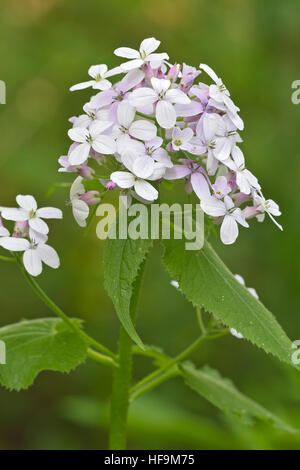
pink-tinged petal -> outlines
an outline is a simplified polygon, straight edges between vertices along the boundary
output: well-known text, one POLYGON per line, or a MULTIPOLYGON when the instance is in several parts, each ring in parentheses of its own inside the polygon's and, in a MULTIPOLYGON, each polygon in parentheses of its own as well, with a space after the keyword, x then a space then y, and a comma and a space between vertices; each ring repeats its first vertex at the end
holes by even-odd
POLYGON ((129 97, 129 103, 133 106, 137 108, 142 108, 146 106, 150 105, 157 101, 158 98, 156 93, 153 89, 145 87, 142 87, 137 89, 133 91, 129 97))
POLYGON ((205 178, 201 173, 197 172, 191 174, 191 184, 194 191, 197 196, 200 200, 206 199, 210 197, 210 193, 208 184, 205 178))
POLYGON ((136 158, 134 162, 133 163, 133 172, 136 176, 140 178, 147 179, 152 173, 154 169, 154 162, 152 158, 148 156, 142 156, 137 158, 136 158))
POLYGON ((99 76, 102 76, 107 72, 108 68, 106 64, 101 64, 97 65, 94 65, 90 66, 88 70, 88 74, 93 78, 95 79, 99 76))
POLYGON ((94 82, 94 80, 90 80, 90 81, 83 82, 72 86, 71 88, 70 86, 70 91, 75 91, 85 89, 89 87, 93 86, 94 82))
POLYGON ((203 107, 201 103, 196 101, 192 101, 188 104, 175 104, 175 108, 177 116, 186 117, 191 117, 199 114, 203 112, 203 107))
POLYGON ((146 57, 147 56, 153 52, 159 47, 160 43, 161 42, 157 40, 153 37, 149 38, 148 38, 142 41, 140 45, 140 54, 145 53, 146 57))
POLYGON ((225 245, 233 244, 236 240, 238 236, 238 225, 234 217, 230 215, 226 215, 223 220, 221 227, 220 234, 221 240, 225 245))
POLYGON ((225 204, 221 201, 212 196, 209 197, 201 200, 201 207, 203 211, 207 214, 211 216, 218 217, 222 216, 226 214, 226 211, 225 204))
POLYGON ((112 86, 112 85, 110 81, 106 79, 102 79, 102 80, 94 82, 93 87, 93 89, 104 91, 109 90, 112 86))
POLYGON ((29 220, 29 224, 30 228, 31 228, 37 232, 47 235, 49 231, 49 228, 47 224, 41 219, 37 217, 34 218, 30 219, 29 220))
POLYGON ((156 161, 160 163, 164 164, 164 166, 168 168, 172 168, 173 166, 173 164, 170 157, 168 153, 165 149, 161 148, 159 148, 152 153, 152 158, 156 161))
POLYGON ((16 200, 19 206, 23 209, 30 212, 31 211, 33 210, 34 212, 37 208, 37 203, 34 197, 30 195, 18 195, 16 198, 16 200))
POLYGON ((68 131, 68 135, 72 140, 76 142, 81 143, 85 142, 87 137, 88 137, 89 133, 87 130, 81 127, 74 127, 68 131))
POLYGON ((26 270, 30 275, 35 277, 41 274, 42 272, 42 262, 38 253, 36 249, 29 249, 24 253, 23 258, 23 263, 26 270))
POLYGON ((28 249, 30 245, 29 241, 23 238, 9 237, 3 237, 1 238, 0 239, 0 246, 8 250, 13 251, 24 251, 28 249))
POLYGON ((166 94, 166 100, 170 101, 169 102, 178 104, 187 105, 191 102, 190 98, 182 91, 178 89, 169 89, 166 94))
POLYGON ((36 213, 37 217, 39 217, 49 219, 62 219, 63 217, 62 211, 59 209, 51 207, 45 207, 37 210, 36 213))
POLYGON ((133 122, 130 128, 129 132, 132 137, 145 141, 153 139, 156 135, 157 133, 157 129, 154 123, 151 122, 146 120, 138 120, 134 122, 133 122))
POLYGON ((128 101, 124 101, 119 104, 117 111, 117 115, 119 124, 127 129, 128 129, 130 125, 133 121, 135 116, 135 109, 128 101))
POLYGON ((2 211, 1 215, 4 219, 9 220, 16 221, 23 221, 28 220, 29 216, 28 211, 27 211, 23 209, 11 208, 4 208, 2 211))
POLYGON ((92 145, 93 148, 96 152, 101 153, 105 155, 109 155, 115 153, 116 151, 116 144, 112 137, 105 135, 99 135, 94 141, 92 145))
POLYGON ((85 143, 80 144, 70 153, 69 157, 69 161, 70 165, 77 165, 81 164, 85 162, 89 156, 90 150, 90 143, 89 145, 86 141, 85 143))
POLYGON ((80 227, 85 227, 86 225, 86 220, 89 214, 89 207, 84 201, 77 199, 72 201, 72 210, 75 220, 80 227))
POLYGON ((92 123, 89 129, 89 132, 92 137, 95 137, 104 132, 108 129, 113 125, 113 122, 109 121, 96 121, 92 123))
POLYGON ((134 176, 130 173, 128 172, 118 171, 111 174, 110 179, 115 183, 121 188, 123 189, 127 189, 133 186, 135 181, 135 180, 134 176))
POLYGON ((160 126, 166 129, 170 129, 175 126, 176 120, 176 113, 174 108, 172 104, 168 102, 164 101, 160 101, 157 103, 156 110, 156 119, 160 126))
POLYGON ((183 178, 190 174, 191 174, 191 169, 187 167, 189 166, 183 165, 175 165, 171 168, 168 168, 166 171, 164 178, 168 180, 173 180, 183 178))
POLYGON ((114 54, 120 57, 131 59, 137 59, 141 56, 140 55, 138 51, 131 48, 125 47, 121 47, 116 49, 115 48, 114 54))
POLYGON ((153 201, 157 199, 158 197, 158 192, 151 184, 146 181, 142 180, 137 180, 134 185, 134 188, 138 196, 148 201, 153 201))
POLYGON ((146 142, 146 147, 149 149, 157 149, 162 146, 163 140, 161 137, 156 136, 155 138, 150 140, 151 141, 146 142))
POLYGON ((181 138, 183 142, 189 142, 192 138, 194 134, 192 129, 190 128, 186 128, 181 131, 181 138))
POLYGON ((209 75, 212 80, 217 83, 220 80, 216 73, 207 65, 205 64, 200 64, 199 68, 203 70, 207 75, 209 75))
POLYGON ((166 93, 169 88, 171 84, 170 80, 164 79, 159 79, 155 77, 152 77, 151 79, 151 83, 153 88, 157 94, 164 93, 166 93))
POLYGON ((126 72, 140 67, 143 65, 143 60, 139 59, 134 59, 127 62, 122 63, 121 66, 122 70, 126 72))
POLYGON ((56 269, 59 267, 60 263, 59 257, 55 249, 45 244, 39 244, 36 249, 37 252, 41 260, 47 265, 52 268, 56 269))
POLYGON ((90 99, 89 105, 92 109, 96 109, 108 106, 112 103, 113 98, 115 94, 115 90, 107 90, 98 93, 90 99))
POLYGON ((134 69, 134 70, 129 71, 119 84, 119 89, 124 93, 138 85, 144 79, 145 75, 143 71, 138 69, 134 69))

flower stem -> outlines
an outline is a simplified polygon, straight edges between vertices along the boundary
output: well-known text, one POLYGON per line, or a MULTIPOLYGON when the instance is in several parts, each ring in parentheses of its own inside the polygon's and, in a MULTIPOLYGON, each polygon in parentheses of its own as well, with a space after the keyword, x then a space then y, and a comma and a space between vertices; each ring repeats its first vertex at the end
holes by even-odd
MULTIPOLYGON (((110 450, 126 450, 126 445, 127 441, 126 437, 128 408, 129 404, 129 396, 132 372, 132 340, 121 325, 119 340, 119 352, 118 356, 119 360, 119 367, 115 370, 114 374, 112 390, 110 426, 109 447, 110 450)), ((135 322, 138 303, 145 266, 145 261, 144 261, 134 285, 133 295, 131 303, 131 316, 133 323, 135 322)))
POLYGON ((88 348, 87 353, 88 357, 93 360, 101 364, 112 367, 116 368, 118 367, 118 363, 113 360, 112 358, 97 352, 90 348, 88 348))
POLYGON ((81 329, 79 325, 66 315, 48 296, 42 289, 39 285, 27 272, 18 257, 14 259, 16 259, 26 279, 34 291, 47 306, 51 310, 59 317, 65 322, 89 344, 95 347, 99 351, 112 359, 116 360, 116 355, 107 348, 91 337, 81 329))
POLYGON ((0 256, 0 261, 13 262, 17 261, 16 260, 16 259, 12 257, 0 256))
POLYGON ((178 363, 179 363, 191 355, 199 346, 203 342, 208 340, 212 340, 223 336, 229 333, 227 329, 212 335, 204 334, 201 336, 188 347, 178 355, 163 366, 159 368, 147 376, 138 383, 131 389, 130 394, 130 401, 132 401, 140 396, 156 387, 169 378, 179 374, 179 372, 176 367, 178 363))

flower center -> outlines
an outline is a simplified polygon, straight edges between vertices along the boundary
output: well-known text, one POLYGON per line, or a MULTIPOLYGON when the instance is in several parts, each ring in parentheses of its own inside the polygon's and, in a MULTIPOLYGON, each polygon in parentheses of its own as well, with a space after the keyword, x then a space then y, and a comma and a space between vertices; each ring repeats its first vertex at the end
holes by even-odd
POLYGON ((182 140, 178 138, 174 140, 174 144, 179 147, 182 145, 182 140))
POLYGON ((98 82, 102 80, 102 76, 99 74, 95 77, 95 81, 98 82))
POLYGON ((93 139, 91 135, 89 133, 87 137, 86 136, 86 141, 88 144, 92 144, 93 143, 93 139))
POLYGON ((31 219, 35 217, 36 213, 33 209, 32 209, 29 214, 29 218, 31 219))

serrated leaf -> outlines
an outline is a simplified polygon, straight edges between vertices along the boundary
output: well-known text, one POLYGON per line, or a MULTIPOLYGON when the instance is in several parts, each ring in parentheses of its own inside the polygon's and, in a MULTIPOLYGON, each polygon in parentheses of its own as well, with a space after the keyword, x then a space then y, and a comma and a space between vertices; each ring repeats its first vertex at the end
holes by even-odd
MULTIPOLYGON (((123 326, 128 334, 137 345, 144 349, 143 343, 138 335, 131 319, 130 306, 133 293, 133 286, 141 266, 153 244, 152 240, 148 239, 141 239, 133 240, 129 238, 125 239, 113 239, 108 236, 105 242, 104 255, 104 286, 108 294, 112 299, 117 314, 123 326)), ((118 235, 118 221, 116 221, 116 232, 118 235)), ((110 232, 114 232, 114 227, 111 227, 110 232)))
POLYGON ((244 286, 239 283, 218 256, 207 241, 201 251, 188 251, 184 249, 184 242, 177 240, 164 240, 165 251, 163 257, 163 261, 171 276, 178 281, 181 290, 187 298, 195 305, 199 305, 219 318, 224 324, 233 328, 242 333, 244 337, 267 352, 272 354, 281 360, 291 365, 292 343, 274 317, 244 286))
POLYGON ((33 382, 36 377, 41 371, 50 370, 64 372, 69 372, 80 364, 84 362, 87 352, 87 344, 82 338, 60 319, 52 318, 41 319, 21 322, 0 328, 0 340, 4 341, 6 348, 6 364, 0 365, 0 383, 9 389, 18 390, 28 388, 33 382))
POLYGON ((179 366, 184 380, 187 385, 214 405, 224 411, 241 417, 244 421, 249 423, 254 418, 272 422, 276 427, 288 432, 295 433, 299 433, 299 431, 290 426, 258 403, 244 395, 238 390, 230 379, 223 378, 218 371, 206 366, 200 369, 196 369, 190 362, 179 366))

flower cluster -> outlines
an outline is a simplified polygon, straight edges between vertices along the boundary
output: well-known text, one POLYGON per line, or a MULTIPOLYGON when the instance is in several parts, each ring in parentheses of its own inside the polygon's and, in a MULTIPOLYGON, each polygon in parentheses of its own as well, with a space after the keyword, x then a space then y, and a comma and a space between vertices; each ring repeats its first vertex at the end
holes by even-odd
POLYGON ((71 191, 71 199, 75 218, 80 226, 85 226, 90 204, 97 204, 97 192, 85 191, 85 180, 98 180, 109 190, 118 188, 129 196, 149 204, 158 198, 160 183, 164 180, 183 179, 187 193, 194 192, 199 199, 202 210, 220 226, 220 236, 223 243, 233 244, 238 236, 238 226, 249 227, 247 220, 255 217, 261 222, 266 212, 277 226, 281 228, 273 217, 281 215, 278 205, 272 200, 264 198, 258 180, 246 167, 243 153, 238 144, 242 142, 239 132, 243 130, 244 124, 226 86, 208 65, 202 64, 197 68, 184 64, 170 64, 167 53, 157 53, 160 42, 153 37, 142 41, 139 50, 123 47, 116 49, 114 54, 127 60, 117 67, 109 71, 105 64, 89 67, 90 80, 73 86, 70 90, 78 90, 89 87, 98 91, 83 108, 84 114, 70 119, 73 127, 67 133, 73 142, 66 156, 60 157, 61 171, 77 173, 77 178, 71 191), (104 171, 97 175, 98 166, 113 169, 103 176, 104 171), (112 84, 107 78, 118 76, 116 83, 112 84))
POLYGON ((1 207, 0 210, 1 215, 0 220, 0 246, 7 250, 15 252, 23 252, 23 263, 28 273, 33 276, 37 276, 41 274, 42 270, 42 262, 53 268, 58 268, 60 263, 58 255, 54 249, 47 244, 49 228, 47 224, 43 219, 62 219, 62 210, 51 207, 38 208, 37 203, 34 197, 30 195, 18 195, 16 199, 19 208, 11 208, 1 207), (14 222, 14 227, 11 235, 8 229, 4 227, 2 219, 8 220, 14 222))

